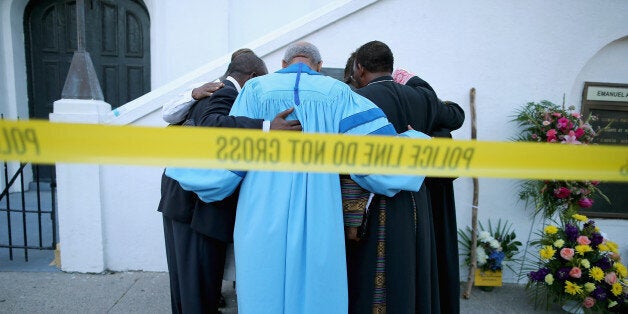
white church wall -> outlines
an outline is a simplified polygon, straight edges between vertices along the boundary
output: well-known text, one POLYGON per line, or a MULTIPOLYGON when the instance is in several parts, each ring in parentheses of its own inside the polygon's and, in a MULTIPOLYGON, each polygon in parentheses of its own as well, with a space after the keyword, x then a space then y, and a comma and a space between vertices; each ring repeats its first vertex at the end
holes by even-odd
POLYGON ((179 1, 145 0, 151 21, 151 58, 152 84, 153 90, 223 55, 228 53, 228 32, 229 6, 228 1, 209 1, 199 0, 179 1))
POLYGON ((102 191, 103 209, 103 227, 106 269, 120 271, 129 270, 162 271, 167 269, 163 234, 162 215, 156 211, 159 201, 161 176, 163 167, 102 165, 102 191))
POLYGON ((151 19, 151 45, 153 80, 153 86, 158 87, 215 59, 245 46, 249 43, 295 19, 330 3, 337 2, 350 2, 333 0, 319 1, 313 0, 301 1, 281 0, 272 2, 272 8, 268 8, 270 3, 262 1, 207 1, 201 0, 179 1, 165 1, 145 0, 151 19))
MULTIPOLYGON (((571 90, 569 99, 574 99, 573 104, 579 109, 582 100, 582 93, 584 86, 584 82, 597 82, 608 83, 612 82, 621 83, 628 83, 628 35, 610 43, 604 47, 588 60, 574 81, 573 87, 571 90)), ((628 33, 628 26, 626 26, 626 33, 628 33)))

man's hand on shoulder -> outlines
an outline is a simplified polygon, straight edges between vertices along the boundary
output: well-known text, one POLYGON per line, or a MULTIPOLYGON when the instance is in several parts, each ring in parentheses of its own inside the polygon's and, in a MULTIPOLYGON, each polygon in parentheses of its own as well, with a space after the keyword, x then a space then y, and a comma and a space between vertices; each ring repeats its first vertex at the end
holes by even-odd
POLYGON ((193 89, 192 91, 192 95, 193 99, 198 100, 208 97, 209 97, 216 91, 225 86, 222 82, 210 82, 198 87, 193 89))
POLYGON ((270 126, 270 130, 283 130, 300 131, 302 130, 302 126, 298 120, 286 120, 286 117, 294 111, 294 108, 291 108, 281 112, 271 121, 270 126))

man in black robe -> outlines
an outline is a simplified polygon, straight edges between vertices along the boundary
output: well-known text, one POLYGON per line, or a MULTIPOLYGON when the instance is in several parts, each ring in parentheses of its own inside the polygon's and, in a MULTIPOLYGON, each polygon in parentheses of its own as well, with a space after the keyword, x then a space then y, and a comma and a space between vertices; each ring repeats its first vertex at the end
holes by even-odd
MULTIPOLYGON (((238 191, 222 201, 211 203, 202 202, 195 193, 183 190, 177 181, 162 174, 161 197, 158 209, 163 215, 166 250, 170 281, 172 313, 217 313, 218 309, 227 244, 233 241, 233 229, 238 195, 238 191)), ((224 87, 214 92, 211 97, 202 99, 192 106, 183 125, 193 126, 220 127, 263 129, 264 124, 268 124, 270 129, 293 130, 301 130, 300 124, 297 120, 285 121, 291 110, 283 111, 271 122, 243 117, 236 117, 228 115, 240 89, 250 78, 266 74, 267 70, 263 61, 252 52, 235 57, 230 64, 223 80, 224 87)))
MULTIPOLYGON (((403 191, 391 198, 379 196, 379 203, 369 211, 367 230, 365 236, 357 241, 347 241, 347 261, 349 288, 349 313, 361 313, 386 311, 392 313, 440 313, 440 308, 436 254, 436 246, 430 201, 426 188, 423 184, 418 192, 403 191)), ((464 120, 464 113, 460 107, 452 103, 446 104, 441 103, 433 92, 423 88, 416 88, 395 83, 391 75, 393 70, 393 54, 384 43, 374 41, 361 46, 356 53, 352 78, 359 89, 356 92, 369 99, 382 109, 399 134, 409 127, 429 135, 439 128, 455 129, 461 126, 464 120)))
MULTIPOLYGON (((457 225, 453 181, 457 178, 426 177, 425 182, 429 194, 433 217, 433 223, 435 232, 438 269, 438 277, 441 313, 460 313, 460 278, 457 225)), ((434 92, 433 88, 424 80, 413 74, 401 69, 393 71, 393 78, 398 83, 417 88, 424 88, 434 92)), ((441 128, 428 135, 435 137, 452 138, 451 129, 441 128)))

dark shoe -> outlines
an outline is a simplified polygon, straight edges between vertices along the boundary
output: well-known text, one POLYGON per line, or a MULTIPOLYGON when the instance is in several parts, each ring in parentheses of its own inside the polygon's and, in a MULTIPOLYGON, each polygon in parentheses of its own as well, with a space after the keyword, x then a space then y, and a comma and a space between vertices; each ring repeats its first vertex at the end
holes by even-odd
POLYGON ((223 295, 221 294, 218 304, 219 309, 220 308, 222 308, 226 307, 226 301, 223 295))

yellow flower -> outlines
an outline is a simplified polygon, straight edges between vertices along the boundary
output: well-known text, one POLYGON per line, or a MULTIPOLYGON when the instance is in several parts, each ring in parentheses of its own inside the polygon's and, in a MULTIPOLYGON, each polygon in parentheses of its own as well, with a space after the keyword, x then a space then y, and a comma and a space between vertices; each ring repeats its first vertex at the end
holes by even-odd
POLYGON ((564 246, 565 241, 563 239, 560 239, 556 240, 553 244, 556 248, 560 248, 564 246))
POLYGON ((601 229, 597 226, 595 226, 594 229, 595 232, 599 232, 600 230, 601 229))
POLYGON ((543 249, 540 250, 540 255, 542 259, 551 259, 554 255, 556 251, 551 247, 553 246, 544 246, 543 249))
POLYGON ((605 244, 603 243, 598 245, 598 249, 603 252, 610 251, 609 247, 605 244))
POLYGON ((574 218, 576 220, 583 222, 587 221, 589 219, 586 216, 578 214, 574 214, 573 216, 572 214, 572 218, 574 218))
POLYGON ((625 278, 628 274, 627 268, 623 264, 619 262, 615 262, 614 267, 617 272, 621 278, 625 278))
POLYGON ((605 275, 603 270, 599 267, 595 266, 591 268, 589 272, 589 276, 596 281, 599 281, 603 279, 605 275))
POLYGON ((580 263, 583 267, 587 269, 590 268, 590 262, 586 259, 582 259, 580 262, 580 263))
POLYGON ((576 245, 575 248, 578 254, 583 255, 588 252, 590 252, 594 250, 588 245, 576 245))
POLYGON ((606 241, 606 245, 607 245, 611 252, 618 254, 618 246, 615 242, 611 241, 606 241))
POLYGON ((594 283, 588 282, 584 284, 584 287, 587 292, 592 292, 596 288, 594 283))
POLYGON ((544 232, 547 234, 553 234, 557 233, 558 229, 557 227, 552 225, 549 225, 544 228, 544 232))
POLYGON ((618 296, 622 291, 622 287, 620 283, 617 282, 612 285, 611 293, 612 291, 613 295, 618 296))
POLYGON ((565 292, 571 294, 571 295, 575 295, 582 292, 582 288, 580 286, 569 281, 566 281, 565 288, 565 292))
POLYGON ((547 274, 544 279, 545 281, 548 285, 552 285, 554 281, 553 275, 551 274, 547 274))

